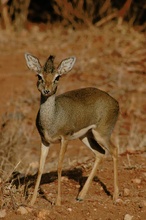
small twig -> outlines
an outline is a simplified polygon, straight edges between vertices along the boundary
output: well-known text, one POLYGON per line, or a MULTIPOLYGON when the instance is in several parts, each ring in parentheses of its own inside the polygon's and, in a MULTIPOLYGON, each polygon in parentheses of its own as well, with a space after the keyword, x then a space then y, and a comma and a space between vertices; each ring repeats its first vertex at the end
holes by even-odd
POLYGON ((129 167, 131 167, 131 163, 129 154, 125 155, 127 156, 128 164, 129 167))
POLYGON ((7 178, 5 182, 7 182, 9 179, 12 173, 14 172, 21 162, 20 160, 16 165, 13 170, 14 171, 10 173, 7 178))
POLYGON ((117 17, 117 12, 115 12, 105 17, 99 21, 94 25, 97 27, 99 27, 111 20, 116 17, 117 17))

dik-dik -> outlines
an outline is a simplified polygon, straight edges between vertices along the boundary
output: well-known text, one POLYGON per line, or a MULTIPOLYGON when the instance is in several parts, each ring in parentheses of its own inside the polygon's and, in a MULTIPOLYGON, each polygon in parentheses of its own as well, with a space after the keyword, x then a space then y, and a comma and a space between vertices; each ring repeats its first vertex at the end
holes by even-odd
POLYGON ((29 69, 35 71, 38 77, 37 87, 41 94, 40 108, 36 120, 36 125, 41 138, 41 152, 40 161, 37 180, 31 202, 31 206, 35 203, 39 186, 45 163, 46 158, 51 145, 52 143, 60 142, 61 144, 60 152, 58 162, 58 189, 56 205, 61 205, 61 177, 63 160, 69 140, 77 139, 78 138, 88 147, 92 150, 95 155, 95 162, 91 172, 84 186, 77 196, 77 200, 83 200, 87 192, 96 173, 98 166, 106 151, 110 152, 112 156, 114 165, 114 189, 113 198, 115 201, 118 197, 119 191, 118 187, 117 166, 118 151, 116 146, 114 146, 110 139, 111 134, 117 120, 119 109, 118 102, 107 93, 96 88, 91 87, 70 91, 60 95, 56 96, 57 87, 61 76, 68 73, 74 65, 76 59, 74 56, 63 60, 57 68, 54 64, 54 56, 49 56, 43 67, 37 58, 26 52, 25 56, 26 62, 29 69))

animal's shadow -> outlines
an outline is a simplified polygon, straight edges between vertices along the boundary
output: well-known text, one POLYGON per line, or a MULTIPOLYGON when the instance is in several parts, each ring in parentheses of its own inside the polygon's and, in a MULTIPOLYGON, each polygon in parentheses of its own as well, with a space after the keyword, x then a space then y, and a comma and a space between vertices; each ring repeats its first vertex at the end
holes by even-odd
MULTIPOLYGON (((11 177, 9 181, 12 185, 13 186, 15 185, 17 189, 20 185, 24 185, 24 195, 27 200, 28 194, 28 189, 33 186, 35 185, 35 181, 37 177, 37 174, 33 175, 28 175, 26 176, 18 172, 14 172, 11 177)), ((83 172, 81 168, 75 168, 71 170, 66 170, 62 171, 62 176, 66 176, 69 179, 71 179, 79 183, 80 187, 79 188, 78 194, 81 191, 87 179, 87 177, 83 176, 83 172)), ((41 196, 50 202, 45 196, 45 195, 42 189, 41 190, 41 185, 46 184, 53 182, 58 179, 57 171, 53 171, 53 172, 43 174, 41 180, 39 194, 40 192, 41 196)), ((111 193, 109 191, 104 183, 96 176, 93 179, 93 181, 99 183, 107 195, 112 197, 111 193)))

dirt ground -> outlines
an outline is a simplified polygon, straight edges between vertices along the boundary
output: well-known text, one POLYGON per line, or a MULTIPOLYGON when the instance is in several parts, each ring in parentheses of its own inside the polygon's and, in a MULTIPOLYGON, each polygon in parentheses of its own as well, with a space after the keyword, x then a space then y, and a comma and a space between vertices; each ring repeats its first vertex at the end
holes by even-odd
POLYGON ((92 27, 87 30, 82 30, 74 31, 70 29, 52 28, 48 30, 42 30, 35 26, 31 27, 31 30, 24 30, 20 33, 12 33, 0 32, 0 129, 1 133, 0 138, 0 182, 1 186, 0 203, 0 218, 11 220, 35 219, 39 220, 43 219, 60 220, 73 219, 87 220, 142 220, 146 219, 146 114, 146 104, 145 100, 146 94, 146 37, 144 33, 139 33, 125 25, 118 27, 113 22, 103 27, 97 29, 92 27), (94 157, 93 153, 88 149, 78 140, 69 142, 68 150, 65 156, 62 178, 62 206, 54 206, 57 192, 57 159, 59 151, 59 145, 52 146, 46 163, 39 193, 34 207, 29 206, 29 202, 33 192, 34 186, 35 175, 37 171, 40 151, 40 139, 35 126, 35 120, 39 105, 39 93, 36 87, 36 79, 35 74, 27 69, 24 58, 24 52, 29 52, 40 58, 42 64, 51 53, 56 56, 56 66, 63 59, 74 54, 78 58, 73 70, 67 75, 61 79, 57 93, 59 94, 69 90, 91 86, 97 87, 107 92, 119 101, 120 107, 120 115, 112 136, 113 142, 119 146, 119 163, 118 168, 120 195, 115 205, 112 200, 113 190, 113 164, 111 156, 107 155, 104 161, 100 166, 84 201, 80 202, 76 201, 77 194, 84 183, 92 168, 94 157))

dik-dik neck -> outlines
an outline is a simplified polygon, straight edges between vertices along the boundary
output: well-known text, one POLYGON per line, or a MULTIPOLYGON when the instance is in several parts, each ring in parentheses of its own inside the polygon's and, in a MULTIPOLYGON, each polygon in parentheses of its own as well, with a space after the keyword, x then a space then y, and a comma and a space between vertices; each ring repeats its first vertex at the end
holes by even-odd
POLYGON ((55 112, 55 94, 51 95, 53 96, 47 97, 46 97, 42 95, 41 96, 40 111, 39 110, 40 114, 40 117, 41 121, 45 121, 44 122, 49 120, 50 122, 51 118, 53 120, 55 112))

